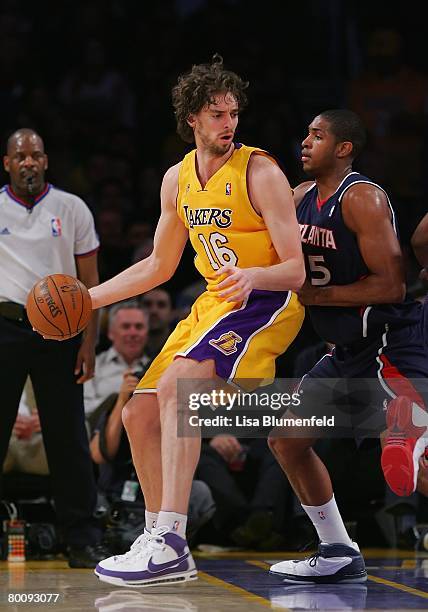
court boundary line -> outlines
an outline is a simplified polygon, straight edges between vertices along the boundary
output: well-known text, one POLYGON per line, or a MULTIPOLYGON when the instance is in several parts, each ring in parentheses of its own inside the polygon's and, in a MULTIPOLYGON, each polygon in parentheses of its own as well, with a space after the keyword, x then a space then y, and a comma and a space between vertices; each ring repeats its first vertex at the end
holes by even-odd
MULTIPOLYGON (((229 583, 206 572, 198 570, 198 576, 210 584, 220 587, 252 602, 273 609, 273 607, 270 600, 236 585, 229 583)), ((292 612, 287 608, 280 608, 285 612, 292 612)))
POLYGON ((397 582, 386 579, 368 574, 368 579, 374 582, 388 586, 411 594, 423 598, 428 599, 428 592, 422 591, 413 587, 408 586, 397 582))
MULTIPOLYGON (((425 592, 410 586, 386 579, 368 574, 367 576, 368 580, 403 591, 422 598, 428 599, 428 592, 425 592)), ((269 564, 263 561, 253 560, 247 560, 246 563, 258 567, 262 569, 270 569, 269 564)))

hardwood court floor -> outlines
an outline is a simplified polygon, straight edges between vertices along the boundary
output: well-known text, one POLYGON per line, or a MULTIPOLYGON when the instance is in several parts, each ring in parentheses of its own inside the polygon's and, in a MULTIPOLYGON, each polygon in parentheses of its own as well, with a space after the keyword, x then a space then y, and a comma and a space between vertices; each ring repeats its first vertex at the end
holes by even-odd
POLYGON ((23 610, 82 612, 90 611, 109 612, 139 610, 145 612, 229 612, 240 611, 251 612, 264 609, 287 610, 335 610, 342 612, 357 610, 428 610, 428 553, 370 549, 364 551, 369 578, 365 585, 319 586, 286 586, 276 577, 269 575, 267 571, 270 562, 283 558, 302 556, 291 553, 272 554, 224 553, 213 556, 201 553, 195 555, 199 571, 199 580, 180 585, 132 589, 115 587, 99 581, 90 570, 69 569, 65 561, 31 561, 21 564, 0 563, 0 610, 11 612, 23 610), (35 603, 34 599, 46 599, 49 593, 53 594, 50 602, 35 603), (33 594, 44 594, 44 597, 35 598, 33 594), (28 603, 32 593, 33 603, 28 603))

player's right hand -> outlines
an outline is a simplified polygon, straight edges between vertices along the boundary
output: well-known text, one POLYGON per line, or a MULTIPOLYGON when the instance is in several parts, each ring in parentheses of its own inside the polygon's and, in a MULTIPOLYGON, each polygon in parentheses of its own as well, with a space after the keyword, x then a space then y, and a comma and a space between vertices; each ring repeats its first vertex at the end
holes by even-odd
POLYGON ((135 375, 133 374, 132 370, 126 370, 123 375, 123 380, 119 392, 119 396, 122 400, 126 402, 130 397, 134 391, 139 381, 135 375))

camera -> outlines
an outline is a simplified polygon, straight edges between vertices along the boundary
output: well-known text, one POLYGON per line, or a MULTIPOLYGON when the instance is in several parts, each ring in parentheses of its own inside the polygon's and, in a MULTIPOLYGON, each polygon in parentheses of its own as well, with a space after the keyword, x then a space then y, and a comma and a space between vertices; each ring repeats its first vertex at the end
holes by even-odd
POLYGON ((142 369, 141 370, 137 370, 132 374, 140 381, 144 374, 144 370, 142 369))

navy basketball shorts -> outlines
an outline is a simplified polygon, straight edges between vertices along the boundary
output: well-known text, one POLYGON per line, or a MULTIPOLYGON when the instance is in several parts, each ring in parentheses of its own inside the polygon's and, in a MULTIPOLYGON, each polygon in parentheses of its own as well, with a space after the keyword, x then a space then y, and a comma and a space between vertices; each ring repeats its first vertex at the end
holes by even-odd
MULTIPOLYGON (((317 423, 314 419, 323 419, 323 425, 310 430, 312 435, 323 437, 355 437, 359 438, 376 437, 386 428, 385 419, 386 410, 390 400, 398 396, 405 395, 422 408, 428 403, 428 349, 425 345, 420 325, 413 325, 401 329, 387 330, 379 337, 364 339, 356 345, 346 347, 336 346, 331 353, 322 357, 317 363, 301 380, 298 387, 300 402, 298 406, 293 408, 293 415, 307 419, 303 422, 308 424, 310 418, 312 427, 317 423)), ((426 321, 428 325, 428 307, 426 321)))

